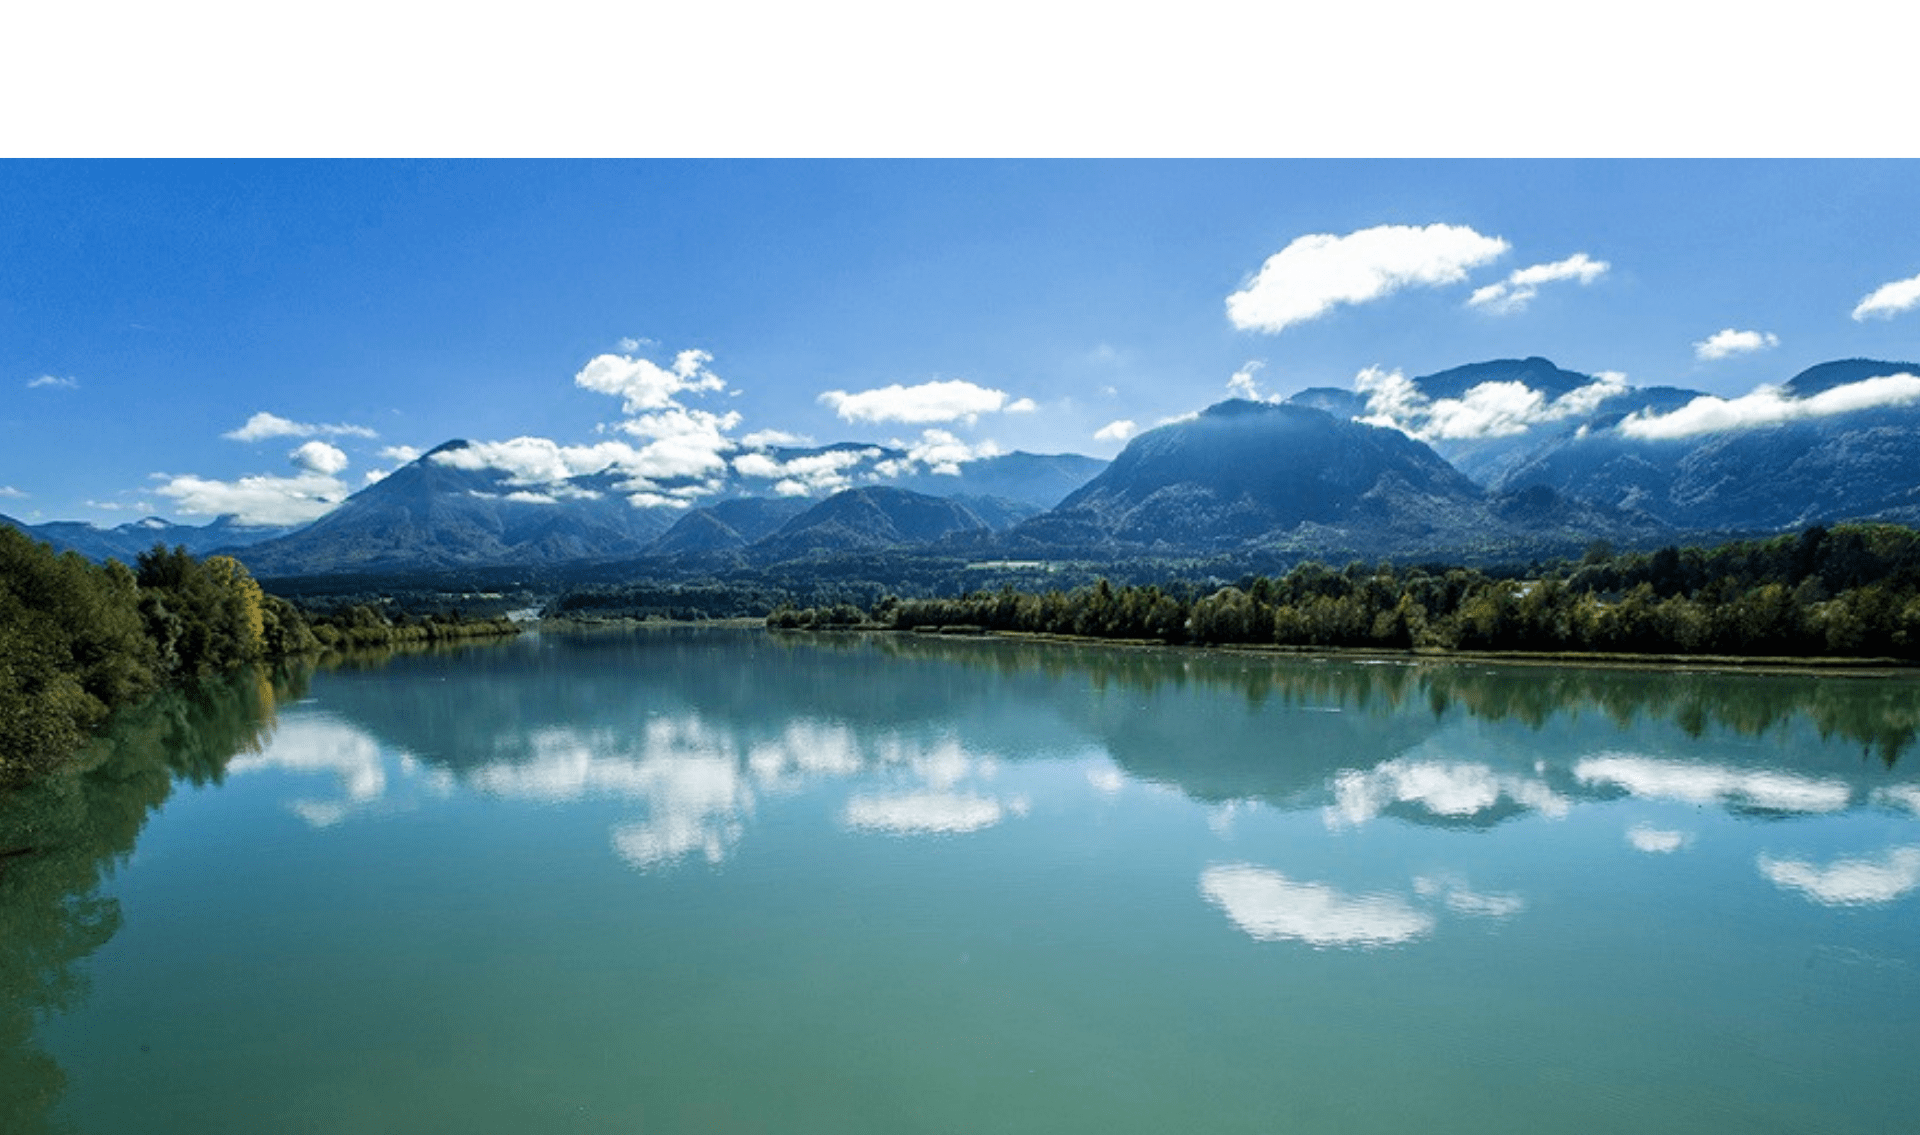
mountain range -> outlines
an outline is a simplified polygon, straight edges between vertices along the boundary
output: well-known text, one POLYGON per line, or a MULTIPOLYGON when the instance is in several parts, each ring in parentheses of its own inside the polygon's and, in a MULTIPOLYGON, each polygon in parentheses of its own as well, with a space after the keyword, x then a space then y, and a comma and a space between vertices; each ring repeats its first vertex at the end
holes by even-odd
POLYGON ((1853 359, 1822 364, 1739 400, 1673 387, 1629 387, 1619 375, 1587 375, 1528 357, 1475 363, 1412 379, 1368 373, 1351 389, 1317 386, 1283 400, 1230 400, 1139 434, 1111 463, 1074 454, 943 458, 859 443, 753 450, 667 507, 637 507, 624 474, 612 469, 552 482, 490 465, 483 449, 452 440, 355 494, 328 515, 296 531, 244 529, 227 517, 199 529, 152 518, 108 530, 80 524, 19 525, 36 537, 95 558, 127 558, 157 542, 235 554, 261 577, 590 561, 672 565, 765 564, 891 549, 927 549, 971 556, 1074 557, 1238 553, 1445 557, 1564 554, 1601 539, 1626 546, 1794 530, 1817 522, 1870 518, 1920 523, 1920 364, 1853 359))

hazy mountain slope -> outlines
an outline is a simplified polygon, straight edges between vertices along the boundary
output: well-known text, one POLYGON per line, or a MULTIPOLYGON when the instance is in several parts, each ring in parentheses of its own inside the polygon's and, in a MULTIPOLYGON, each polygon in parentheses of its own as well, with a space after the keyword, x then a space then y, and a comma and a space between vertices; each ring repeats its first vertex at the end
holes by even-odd
POLYGON ((990 529, 974 512, 955 501, 890 487, 876 486, 838 492, 790 520, 775 533, 753 544, 750 551, 758 560, 773 561, 814 557, 838 553, 930 544, 956 535, 974 534, 985 536, 990 529))
MULTIPOLYGON (((1757 531, 1790 530, 1820 521, 1857 518, 1912 519, 1920 515, 1920 407, 1891 406, 1669 439, 1637 439, 1614 428, 1625 415, 1623 403, 1581 435, 1554 439, 1493 482, 1503 491, 1541 485, 1594 501, 1642 510, 1681 529, 1757 531)), ((1915 363, 1845 360, 1809 368, 1783 386, 1786 394, 1803 397, 1879 375, 1920 372, 1915 363)), ((1667 388, 1657 390, 1660 413, 1679 408, 1696 395, 1667 388)))
POLYGON ((451 441, 352 496, 333 512, 296 533, 243 550, 239 555, 257 575, 279 575, 472 566, 513 562, 536 563, 635 555, 670 522, 661 510, 636 509, 603 478, 585 477, 566 483, 566 495, 517 489, 499 472, 463 470, 434 460, 435 455, 466 445, 451 441))

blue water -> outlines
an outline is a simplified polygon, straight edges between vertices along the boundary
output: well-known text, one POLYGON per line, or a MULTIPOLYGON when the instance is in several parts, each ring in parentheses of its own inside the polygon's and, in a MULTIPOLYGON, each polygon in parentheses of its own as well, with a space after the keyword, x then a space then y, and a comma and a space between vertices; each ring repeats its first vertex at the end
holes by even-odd
POLYGON ((132 776, 143 734, 70 790, 95 793, 97 880, 55 895, 13 866, 0 876, 11 997, 32 1019, 11 1043, 22 1128, 133 1132, 615 1131, 1894 1132, 1913 1124, 1911 1056, 1920 1040, 1920 696, 1914 679, 1725 675, 1328 661, 898 637, 776 637, 757 630, 561 635, 313 674, 255 690, 210 730, 230 750, 197 775, 132 776), (59 952, 60 919, 90 898, 118 916, 103 942, 59 952))

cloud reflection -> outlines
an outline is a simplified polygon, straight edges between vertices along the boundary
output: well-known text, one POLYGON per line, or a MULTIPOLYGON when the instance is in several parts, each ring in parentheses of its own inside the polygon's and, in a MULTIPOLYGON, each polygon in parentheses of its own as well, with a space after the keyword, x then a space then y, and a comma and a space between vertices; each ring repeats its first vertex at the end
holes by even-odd
POLYGON ((1375 818, 1394 804, 1413 804, 1438 817, 1466 819, 1493 809, 1504 797, 1523 807, 1556 817, 1565 815, 1570 804, 1541 781, 1499 774, 1483 763, 1396 759, 1386 761, 1369 771, 1343 770, 1333 780, 1334 802, 1324 813, 1328 826, 1359 825, 1375 818))
POLYGON ((1526 903, 1520 896, 1506 893, 1484 893, 1471 890, 1462 879, 1442 876, 1421 876, 1414 879, 1414 890, 1422 897, 1440 899, 1453 913, 1475 917, 1502 918, 1511 917, 1525 909, 1526 903))
POLYGON ((1799 891, 1814 902, 1830 906, 1860 906, 1891 902, 1920 887, 1920 847, 1905 846, 1889 849, 1878 859, 1840 859, 1821 867, 1805 860, 1779 859, 1763 854, 1756 861, 1762 875, 1780 887, 1799 891))
POLYGON ((951 834, 975 831, 994 825, 1002 819, 1005 811, 997 799, 967 793, 922 792, 896 795, 855 795, 848 800, 843 816, 846 826, 858 830, 896 834, 951 834))
POLYGON ((1820 780, 1792 774, 1761 770, 1742 770, 1719 766, 1630 755, 1611 754, 1579 761, 1573 768, 1574 777, 1583 784, 1614 785, 1640 798, 1674 800, 1698 804, 1721 803, 1779 812, 1822 813, 1846 809, 1852 796, 1848 784, 1838 780, 1820 780))
POLYGON ((333 800, 296 799, 287 806, 312 827, 323 828, 339 823, 356 809, 381 798, 387 789, 387 772, 379 742, 365 732, 341 719, 321 715, 305 716, 289 715, 280 721, 270 740, 259 753, 238 755, 225 766, 229 776, 270 769, 298 773, 330 773, 338 778, 344 798, 333 800))
POLYGON ((1199 887, 1208 901, 1220 907, 1241 930, 1260 941, 1300 940, 1316 947, 1350 946, 1375 947, 1399 944, 1432 932, 1434 917, 1391 894, 1347 895, 1323 884, 1295 882, 1277 872, 1247 864, 1209 866, 1202 874, 1199 887))
POLYGON ((1626 837, 1629 844, 1639 851, 1652 854, 1665 854, 1677 851, 1690 842, 1692 837, 1687 833, 1675 830, 1657 829, 1645 824, 1637 824, 1628 830, 1626 837))

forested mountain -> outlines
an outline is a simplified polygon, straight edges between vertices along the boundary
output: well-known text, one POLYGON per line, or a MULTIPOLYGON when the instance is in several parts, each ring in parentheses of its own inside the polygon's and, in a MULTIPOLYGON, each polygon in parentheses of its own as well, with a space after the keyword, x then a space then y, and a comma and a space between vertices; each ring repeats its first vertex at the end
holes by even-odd
POLYGON ((737 450, 704 478, 654 479, 653 499, 635 495, 642 484, 615 470, 538 481, 536 463, 510 472, 502 448, 450 442, 355 494, 323 519, 291 534, 239 528, 229 517, 197 529, 151 519, 109 530, 81 524, 16 525, 60 547, 125 561, 156 542, 235 554, 261 576, 630 562, 635 571, 741 566, 934 545, 988 557, 1108 557, 1258 553, 1286 556, 1496 557, 1562 553, 1601 539, 1636 548, 1697 536, 1764 534, 1853 518, 1920 522, 1920 364, 1860 359, 1827 362, 1737 400, 1671 386, 1630 387, 1621 375, 1588 375, 1531 356, 1475 363, 1409 379, 1372 370, 1348 388, 1311 387, 1282 402, 1231 400, 1137 436, 1111 464, 1072 454, 1013 453, 969 459, 964 446, 913 449, 857 443, 737 450))
POLYGON ((673 516, 663 509, 635 509, 607 475, 591 475, 533 489, 516 485, 503 471, 463 469, 435 458, 467 447, 464 441, 450 441, 352 496, 336 510, 294 534, 237 552, 257 575, 279 575, 430 568, 514 562, 545 563, 636 555, 669 525, 673 516))
MULTIPOLYGON (((1551 439, 1491 482, 1502 491, 1542 486, 1604 504, 1640 510, 1682 530, 1761 532, 1783 531, 1834 520, 1870 518, 1910 523, 1920 518, 1920 404, 1883 403, 1668 437, 1637 436, 1620 428, 1624 407, 1609 406, 1610 415, 1581 433, 1551 439)), ((1810 368, 1783 385, 1780 398, 1801 401, 1870 379, 1903 374, 1920 376, 1920 364, 1847 359, 1810 368)), ((1676 409, 1693 399, 1689 391, 1667 393, 1666 404, 1676 409)))
POLYGON ((1013 528, 1007 543, 1023 554, 1058 549, 1222 551, 1274 546, 1310 554, 1421 554, 1499 546, 1541 549, 1604 538, 1637 541, 1660 536, 1661 528, 1643 517, 1588 505, 1551 492, 1491 496, 1428 447, 1397 430, 1343 419, 1307 406, 1234 400, 1216 405, 1191 420, 1164 425, 1135 439, 1107 470, 1052 511, 1013 528))
POLYGON ((985 537, 991 528, 975 513, 957 501, 890 487, 877 486, 842 491, 811 507, 753 546, 755 557, 774 562, 893 547, 927 545, 959 535, 985 537))

